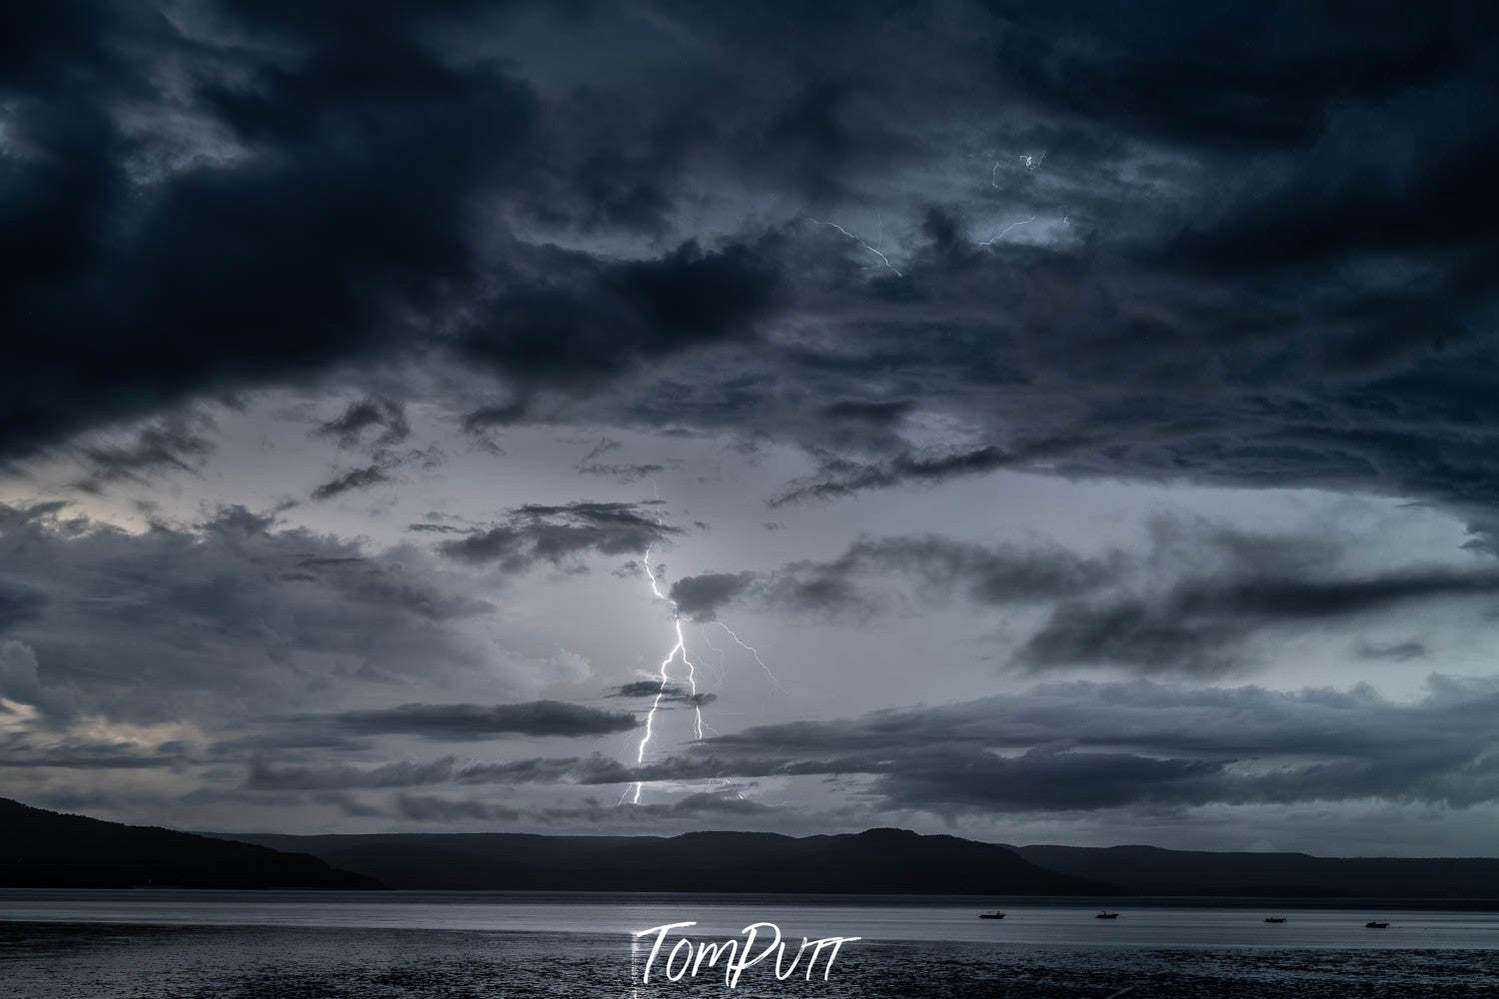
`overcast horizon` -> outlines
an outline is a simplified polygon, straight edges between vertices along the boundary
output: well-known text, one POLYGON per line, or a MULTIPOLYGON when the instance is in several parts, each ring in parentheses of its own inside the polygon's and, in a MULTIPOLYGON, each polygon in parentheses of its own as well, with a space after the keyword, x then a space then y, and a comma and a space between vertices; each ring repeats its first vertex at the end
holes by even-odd
POLYGON ((717 828, 809 834, 894 826, 992 841, 1404 856, 1490 854, 1499 810, 1499 367, 1493 270, 1499 237, 1496 15, 1480 4, 1361 10, 1349 20, 1307 5, 954 2, 717 10, 693 4, 223 3, 10 5, 0 20, 0 797, 114 820, 229 832, 501 831, 660 834, 717 828))

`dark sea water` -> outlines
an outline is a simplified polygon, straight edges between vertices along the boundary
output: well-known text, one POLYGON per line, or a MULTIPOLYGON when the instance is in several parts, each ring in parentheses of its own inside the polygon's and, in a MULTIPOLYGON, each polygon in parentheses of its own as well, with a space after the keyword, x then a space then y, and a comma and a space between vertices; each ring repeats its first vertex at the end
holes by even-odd
POLYGON ((1261 908, 1119 904, 1120 920, 1097 920, 1083 907, 1008 901, 1004 921, 978 921, 975 902, 689 895, 663 896, 476 893, 335 893, 0 890, 0 997, 23 999, 271 999, 439 997, 675 997, 679 996, 978 997, 1350 997, 1499 996, 1499 913, 1300 908, 1284 911, 1286 924, 1263 924, 1261 908), (772 960, 747 968, 732 992, 717 968, 672 983, 663 976, 664 948, 647 983, 641 981, 652 938, 634 932, 689 919, 694 941, 735 939, 749 922, 773 921, 790 940, 787 965, 804 937, 851 936, 829 970, 819 961, 809 982, 801 972, 777 981, 772 960), (1364 929, 1373 917, 1390 921, 1388 930, 1364 929))

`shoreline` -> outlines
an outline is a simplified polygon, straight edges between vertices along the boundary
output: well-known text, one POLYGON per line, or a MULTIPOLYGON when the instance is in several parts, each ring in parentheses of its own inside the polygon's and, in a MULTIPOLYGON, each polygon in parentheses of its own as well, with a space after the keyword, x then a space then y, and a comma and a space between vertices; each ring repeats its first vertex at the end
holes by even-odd
POLYGON ((1141 908, 1323 910, 1350 910, 1499 912, 1499 897, 1451 898, 1444 897, 1205 895, 1175 896, 1058 896, 985 894, 851 893, 591 891, 583 890, 407 889, 352 890, 303 888, 236 889, 176 887, 0 887, 0 921, 10 921, 3 911, 4 900, 59 896, 83 899, 91 896, 145 898, 149 896, 214 898, 247 902, 336 900, 369 904, 397 904, 417 902, 464 904, 513 901, 575 905, 593 902, 690 902, 703 905, 728 905, 785 903, 814 906, 992 907, 1109 909, 1141 908))

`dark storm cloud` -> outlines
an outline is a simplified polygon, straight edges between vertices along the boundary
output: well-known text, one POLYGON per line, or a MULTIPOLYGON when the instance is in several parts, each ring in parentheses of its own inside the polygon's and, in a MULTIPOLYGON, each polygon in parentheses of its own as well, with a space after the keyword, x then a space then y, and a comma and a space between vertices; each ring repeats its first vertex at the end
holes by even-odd
POLYGON ((715 619, 717 610, 738 598, 757 583, 757 575, 749 572, 732 573, 709 573, 684 577, 673 582, 670 589, 670 597, 682 614, 696 621, 710 621, 715 619))
POLYGON ((541 560, 557 564, 588 552, 606 555, 637 554, 683 531, 646 513, 642 504, 585 501, 562 505, 527 505, 511 511, 506 523, 484 530, 474 530, 463 538, 440 542, 437 550, 450 558, 475 564, 496 564, 507 572, 521 571, 541 560))
POLYGON ((201 462, 214 450, 207 434, 213 430, 213 422, 202 415, 179 414, 140 428, 128 440, 121 442, 98 442, 82 446, 78 455, 85 462, 86 476, 75 486, 85 492, 98 493, 108 484, 125 480, 143 484, 160 473, 178 471, 196 474, 201 462))
POLYGON ((607 476, 622 484, 630 484, 649 477, 665 470, 665 466, 657 463, 644 463, 628 464, 596 462, 578 465, 579 474, 607 476))
POLYGON ((252 759, 245 786, 265 790, 307 790, 358 787, 410 787, 449 784, 609 784, 630 781, 632 772, 622 764, 598 754, 585 757, 541 757, 502 761, 460 761, 453 755, 427 761, 402 760, 371 766, 341 764, 311 765, 275 762, 261 755, 252 759))
POLYGON ((773 573, 710 573, 681 578, 672 584, 671 595, 684 615, 700 621, 712 621, 721 607, 741 599, 799 612, 831 614, 867 612, 879 604, 884 586, 895 576, 916 583, 915 599, 922 602, 937 601, 960 595, 980 606, 1053 600, 1102 588, 1118 580, 1126 565, 1118 553, 1102 558, 1085 558, 1059 547, 984 546, 931 535, 915 536, 859 539, 837 558, 826 562, 805 561, 792 563, 773 573))
POLYGON ((831 773, 866 773, 891 807, 933 808, 940 811, 1047 811, 1143 805, 1176 806, 1378 799, 1466 806, 1499 800, 1499 750, 1487 719, 1499 701, 1493 682, 1431 677, 1426 698, 1408 705, 1384 700, 1368 688, 1275 692, 1254 687, 1194 689, 1149 683, 1043 685, 1021 694, 939 707, 877 712, 858 719, 765 726, 705 740, 694 754, 655 766, 661 774, 723 777, 831 773))
POLYGON ((612 696, 631 698, 642 698, 653 697, 659 694, 665 694, 669 696, 680 696, 683 692, 682 688, 670 685, 664 685, 658 680, 641 680, 624 684, 616 688, 612 696))
MULTIPOLYGON (((1341 578, 1320 573, 1278 573, 1258 575, 1236 565, 1222 578, 1189 578, 1149 597, 1126 596, 1089 602, 1069 601, 1054 607, 1043 626, 1016 652, 1015 663, 1031 669, 1094 663, 1113 663, 1146 673, 1171 672, 1216 676, 1253 663, 1239 646, 1252 635, 1271 629, 1322 626, 1422 602, 1482 599, 1499 595, 1499 573, 1484 567, 1438 567, 1397 570, 1341 578)), ((1405 647, 1386 653, 1385 658, 1410 658, 1421 650, 1405 647)))
POLYGON ((796 484, 770 501, 771 508, 806 500, 840 498, 865 490, 891 487, 907 483, 935 484, 951 478, 983 473, 1017 464, 1017 457, 993 446, 958 453, 935 455, 902 454, 878 463, 860 463, 842 459, 827 459, 816 477, 796 484))
POLYGON ((343 11, 353 35, 308 32, 306 21, 268 7, 197 9, 177 21, 152 8, 97 4, 88 9, 11 11, 4 33, 25 57, 10 59, 0 83, 18 103, 6 133, 25 155, 7 159, 4 260, 7 339, 4 450, 21 453, 80 427, 208 390, 236 387, 312 369, 405 339, 399 312, 427 313, 473 260, 462 233, 468 200, 508 175, 535 119, 535 102, 525 86, 486 67, 451 68, 403 35, 394 9, 343 11), (128 100, 153 127, 134 127, 108 110, 128 100))
POLYGON ((403 818, 420 822, 452 822, 456 820, 482 820, 511 822, 521 818, 522 812, 516 808, 491 802, 469 799, 454 799, 428 795, 415 795, 403 793, 396 797, 397 813, 403 818))
POLYGON ((668 706, 674 703, 697 707, 705 706, 716 701, 719 696, 710 692, 702 692, 692 693, 681 687, 663 683, 657 680, 641 680, 618 686, 610 696, 629 698, 647 698, 668 706))
POLYGON ((259 790, 337 790, 351 788, 387 788, 417 786, 445 782, 451 778, 455 770, 455 759, 451 756, 421 763, 399 761, 368 768, 343 765, 317 767, 289 764, 278 764, 261 757, 252 759, 245 786, 259 790))
POLYGON ((461 356, 502 373, 521 371, 541 384, 581 385, 624 372, 641 361, 664 356, 688 347, 751 336, 776 302, 779 279, 769 246, 738 246, 722 251, 706 251, 689 242, 658 260, 603 265, 588 255, 558 253, 548 263, 548 286, 530 286, 502 296, 488 306, 487 320, 473 325, 457 344, 461 356))
POLYGON ((1011 664, 1032 671, 1092 665, 1118 666, 1138 674, 1176 674, 1213 677, 1258 666, 1264 651, 1252 649, 1252 640, 1267 636, 1359 626, 1360 622, 1398 620, 1397 615, 1436 605, 1482 609, 1484 601, 1499 594, 1499 574, 1482 561, 1436 565, 1353 567, 1349 563, 1361 540, 1335 530, 1312 534, 1237 531, 1190 518, 1159 519, 1152 524, 1152 552, 1137 566, 1116 562, 1118 586, 1071 594, 1054 591, 1061 599, 1016 651, 1011 664))
POLYGON ((418 552, 371 553, 350 542, 300 529, 279 529, 272 520, 233 506, 190 529, 157 525, 138 535, 63 514, 66 508, 0 508, 0 593, 25 589, 27 613, 8 621, 3 635, 31 646, 48 682, 76 689, 81 707, 107 716, 142 721, 169 719, 191 704, 200 718, 273 706, 336 683, 387 683, 416 672, 426 676, 495 669, 495 646, 478 625, 493 607, 469 595, 464 581, 444 577, 418 552))
POLYGON ((0 735, 1 768, 57 768, 87 770, 142 770, 175 768, 188 761, 180 746, 143 746, 131 740, 97 741, 66 739, 45 741, 15 733, 0 735))
MULTIPOLYGON (((20 641, 0 640, 0 697, 13 702, 8 707, 0 703, 0 714, 16 714, 17 705, 28 705, 40 710, 42 725, 41 742, 49 751, 63 748, 64 740, 57 739, 56 724, 64 723, 77 713, 78 693, 70 684, 44 684, 34 649, 20 641)), ((28 744, 39 734, 26 726, 13 728, 5 735, 19 744, 28 744)), ((97 738, 87 737, 82 741, 89 745, 97 744, 97 738)), ((6 622, 0 622, 0 628, 6 627, 6 622)))
POLYGON ((368 768, 252 767, 252 786, 297 789, 324 787, 410 786, 445 783, 615 785, 632 783, 846 775, 862 777, 885 808, 931 810, 944 813, 1049 812, 1145 806, 1178 808, 1216 804, 1284 804, 1372 799, 1463 807, 1499 801, 1499 751, 1490 722, 1499 700, 1494 682, 1432 676, 1425 697, 1409 704, 1385 700, 1368 687, 1280 692, 1256 688, 1187 688, 1147 682, 1047 684, 1023 693, 941 706, 875 712, 858 718, 768 725, 704 740, 681 755, 634 767, 602 756, 525 759, 501 763, 403 762, 368 768))
POLYGON ((311 494, 311 498, 318 501, 330 499, 342 494, 368 488, 391 481, 385 471, 377 464, 366 467, 354 469, 316 487, 311 494))
POLYGON ((821 411, 823 415, 835 420, 847 420, 878 425, 889 425, 897 423, 917 408, 916 402, 909 400, 879 401, 841 400, 823 407, 821 411))
POLYGON ((0 633, 37 618, 45 606, 47 601, 45 594, 30 586, 14 581, 0 581, 0 633))
MULTIPOLYGON (((1177 674, 1213 677, 1259 666, 1265 650, 1251 648, 1258 638, 1390 620, 1434 605, 1481 614, 1499 591, 1499 573, 1478 558, 1465 563, 1372 567, 1350 565, 1361 539, 1333 529, 1314 534, 1246 532, 1191 518, 1157 518, 1151 523, 1149 552, 1135 557, 1116 551, 1087 557, 1056 545, 984 545, 931 535, 859 539, 834 560, 791 562, 772 572, 706 573, 675 580, 670 593, 684 617, 707 622, 732 603, 822 616, 863 615, 899 607, 948 606, 956 596, 980 609, 1042 603, 1045 614, 1010 656, 1010 665, 1029 672, 1108 665, 1139 674, 1177 674)), ((1424 644, 1409 642, 1387 647, 1356 644, 1359 658, 1411 659, 1426 654, 1424 644)))
POLYGON ((554 700, 541 700, 527 703, 496 705, 454 704, 408 704, 386 709, 343 712, 330 717, 335 724, 361 734, 409 734, 440 741, 462 741, 488 739, 498 735, 519 734, 534 736, 579 736, 606 735, 631 730, 639 724, 635 716, 627 712, 609 711, 554 700))
POLYGON ((458 364, 502 381, 448 401, 476 428, 572 419, 781 437, 813 447, 822 471, 781 491, 786 503, 1016 467, 1056 474, 1351 489, 1411 495, 1459 509, 1485 534, 1498 494, 1492 270, 1499 220, 1495 15, 1487 5, 1455 3, 1345 13, 1247 4, 1129 6, 1078 0, 1054 4, 959 3, 937 18, 923 5, 755 11, 666 2, 644 17, 632 9, 590 5, 561 15, 527 6, 332 4, 311 13, 286 5, 19 7, 3 15, 1 233, 0 456, 25 455, 111 421, 150 415, 205 394, 275 384, 362 362, 458 364), (931 426, 964 426, 958 439, 903 436, 931 426), (805 218, 850 226, 851 239, 805 218))
POLYGON ((778 809, 731 793, 699 792, 682 796, 669 802, 630 805, 623 813, 617 804, 591 801, 579 805, 542 807, 518 807, 480 799, 460 799, 433 795, 397 794, 395 805, 398 817, 414 821, 450 822, 463 820, 508 821, 529 820, 544 825, 575 826, 579 823, 615 825, 636 820, 706 819, 723 820, 762 816, 775 813, 778 809))
POLYGON ((333 438, 344 449, 352 448, 360 444, 366 432, 377 428, 379 432, 372 436, 371 443, 377 448, 398 444, 410 437, 411 429, 402 405, 395 400, 368 397, 352 403, 338 416, 319 425, 315 431, 318 435, 333 438))
MULTIPOLYGON (((454 5, 331 5, 312 17, 284 6, 223 3, 178 12, 101 3, 83 9, 7 11, 3 33, 11 41, 0 83, 6 102, 3 200, 6 350, 0 454, 23 455, 92 425, 161 408, 201 393, 265 384, 347 361, 442 346, 502 374, 572 384, 625 371, 634 363, 707 341, 747 336, 776 298, 777 265, 765 250, 731 242, 704 250, 688 239, 652 259, 617 261, 477 232, 475 222, 485 202, 533 206, 551 198, 555 172, 578 167, 593 151, 566 152, 572 111, 544 108, 531 84, 497 68, 499 60, 462 58, 441 37, 457 18, 495 19, 505 13, 454 5)), ((369 413, 353 411, 347 433, 369 413)), ((400 433, 387 412, 386 433, 400 433)))
POLYGON ((1376 644, 1360 641, 1355 647, 1355 654, 1366 659, 1404 661, 1427 657, 1429 650, 1423 642, 1412 640, 1387 644, 1376 644))

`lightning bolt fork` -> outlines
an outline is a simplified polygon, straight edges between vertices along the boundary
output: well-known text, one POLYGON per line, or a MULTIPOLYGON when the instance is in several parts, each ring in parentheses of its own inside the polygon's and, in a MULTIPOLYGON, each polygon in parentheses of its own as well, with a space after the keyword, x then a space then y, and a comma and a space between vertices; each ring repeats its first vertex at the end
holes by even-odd
MULTIPOLYGON (((687 679, 693 707, 695 737, 700 740, 705 736, 701 704, 697 701, 696 666, 687 651, 681 619, 676 602, 662 592, 650 562, 652 547, 647 547, 642 559, 642 567, 654 598, 668 603, 671 609, 675 642, 659 665, 660 686, 646 715, 644 731, 637 747, 637 765, 642 764, 653 737, 655 717, 667 690, 670 678, 669 670, 672 662, 679 657, 687 668, 687 679)), ((630 796, 632 804, 639 804, 644 782, 636 781, 625 796, 630 796)))
POLYGON ((901 272, 892 265, 884 253, 838 224, 807 217, 806 221, 812 224, 832 228, 847 238, 858 244, 878 258, 884 266, 897 276, 903 276, 901 272))

